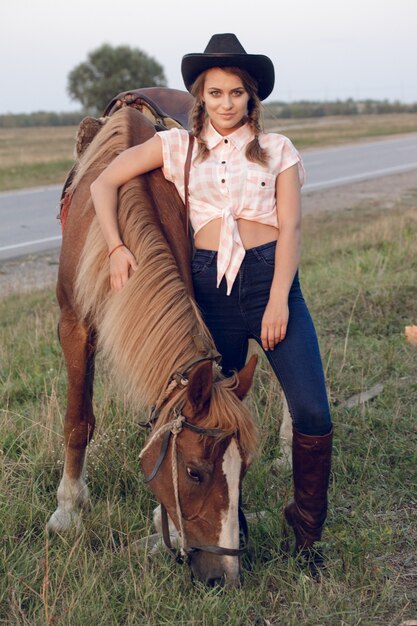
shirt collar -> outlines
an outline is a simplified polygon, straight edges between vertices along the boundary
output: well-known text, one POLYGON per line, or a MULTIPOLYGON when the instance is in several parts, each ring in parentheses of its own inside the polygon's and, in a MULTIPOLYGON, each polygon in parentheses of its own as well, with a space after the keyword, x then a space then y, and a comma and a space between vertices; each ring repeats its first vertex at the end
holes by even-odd
POLYGON ((254 134, 248 124, 246 123, 232 133, 226 136, 221 135, 213 126, 210 121, 208 121, 204 131, 204 139, 209 150, 212 149, 218 145, 226 138, 230 140, 231 144, 239 150, 243 148, 254 138, 254 134))

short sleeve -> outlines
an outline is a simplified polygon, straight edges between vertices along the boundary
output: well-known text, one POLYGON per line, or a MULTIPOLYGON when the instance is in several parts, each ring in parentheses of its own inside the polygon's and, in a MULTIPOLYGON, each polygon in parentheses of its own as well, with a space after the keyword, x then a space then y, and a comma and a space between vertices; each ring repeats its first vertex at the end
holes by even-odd
POLYGON ((283 137, 284 140, 282 148, 280 168, 278 173, 284 171, 293 165, 297 163, 298 165, 298 171, 300 183, 301 188, 305 184, 306 174, 304 164, 301 156, 294 146, 290 139, 283 137))
POLYGON ((163 166, 162 170, 165 178, 169 181, 174 183, 178 187, 183 186, 184 167, 189 139, 187 131, 182 129, 175 128, 165 131, 161 131, 156 134, 161 138, 163 157, 163 166))

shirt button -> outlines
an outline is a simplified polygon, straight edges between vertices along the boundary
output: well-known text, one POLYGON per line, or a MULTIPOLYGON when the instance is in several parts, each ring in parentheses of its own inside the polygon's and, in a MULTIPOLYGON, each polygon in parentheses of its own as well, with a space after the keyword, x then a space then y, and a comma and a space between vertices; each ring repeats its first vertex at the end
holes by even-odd
POLYGON ((261 182, 261 186, 263 186, 264 187, 266 183, 265 182, 261 182))
POLYGON ((228 143, 228 139, 225 139, 224 142, 226 145, 228 143))
POLYGON ((224 183, 225 183, 225 179, 221 179, 221 182, 224 183))
POLYGON ((222 161, 221 164, 226 164, 226 161, 222 161))

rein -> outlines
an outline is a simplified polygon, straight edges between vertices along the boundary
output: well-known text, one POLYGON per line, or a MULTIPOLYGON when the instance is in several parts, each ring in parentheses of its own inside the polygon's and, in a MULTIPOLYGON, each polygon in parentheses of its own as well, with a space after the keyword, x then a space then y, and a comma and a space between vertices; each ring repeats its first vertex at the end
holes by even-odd
MULTIPOLYGON (((152 432, 147 443, 140 453, 140 459, 143 455, 158 438, 162 437, 161 448, 153 469, 149 476, 145 479, 145 483, 151 482, 157 474, 164 460, 167 453, 171 437, 172 435, 172 451, 171 456, 173 484, 180 538, 180 548, 178 552, 172 547, 169 530, 168 516, 165 506, 161 503, 161 515, 163 539, 165 544, 178 563, 189 562, 191 555, 195 552, 200 551, 223 556, 240 556, 247 551, 247 541, 248 531, 246 519, 239 502, 239 525, 243 532, 244 538, 244 545, 240 548, 236 549, 213 545, 186 546, 183 518, 179 496, 178 462, 176 441, 179 434, 185 428, 203 436, 218 437, 225 432, 221 429, 202 428, 187 421, 181 410, 177 409, 173 420, 152 432)), ((218 361, 220 356, 216 351, 209 355, 195 359, 185 365, 182 371, 174 373, 167 390, 169 396, 173 389, 171 384, 186 386, 188 382, 187 372, 195 365, 206 360, 218 361)), ((159 414, 159 408, 153 408, 148 422, 145 426, 152 427, 159 414)))

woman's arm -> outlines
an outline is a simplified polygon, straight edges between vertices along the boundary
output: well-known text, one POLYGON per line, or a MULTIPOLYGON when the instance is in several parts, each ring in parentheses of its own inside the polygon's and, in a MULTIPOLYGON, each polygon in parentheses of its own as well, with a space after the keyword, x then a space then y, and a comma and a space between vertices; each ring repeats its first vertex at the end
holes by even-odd
POLYGON ((277 176, 276 191, 279 232, 279 240, 276 250, 274 275, 270 291, 270 297, 262 320, 261 339, 264 350, 273 349, 275 345, 285 338, 289 316, 288 309, 288 296, 300 259, 301 229, 301 199, 298 166, 296 163, 277 176))
MULTIPOLYGON (((156 135, 144 143, 126 150, 119 155, 107 166, 90 187, 91 194, 97 216, 99 222, 110 253, 122 242, 120 234, 117 216, 117 203, 119 187, 133 178, 163 165, 163 157, 161 139, 156 135)), ((120 290, 128 279, 129 271, 137 269, 136 261, 132 253, 125 247, 118 247, 110 257, 110 275, 111 287, 116 291, 120 290)))

